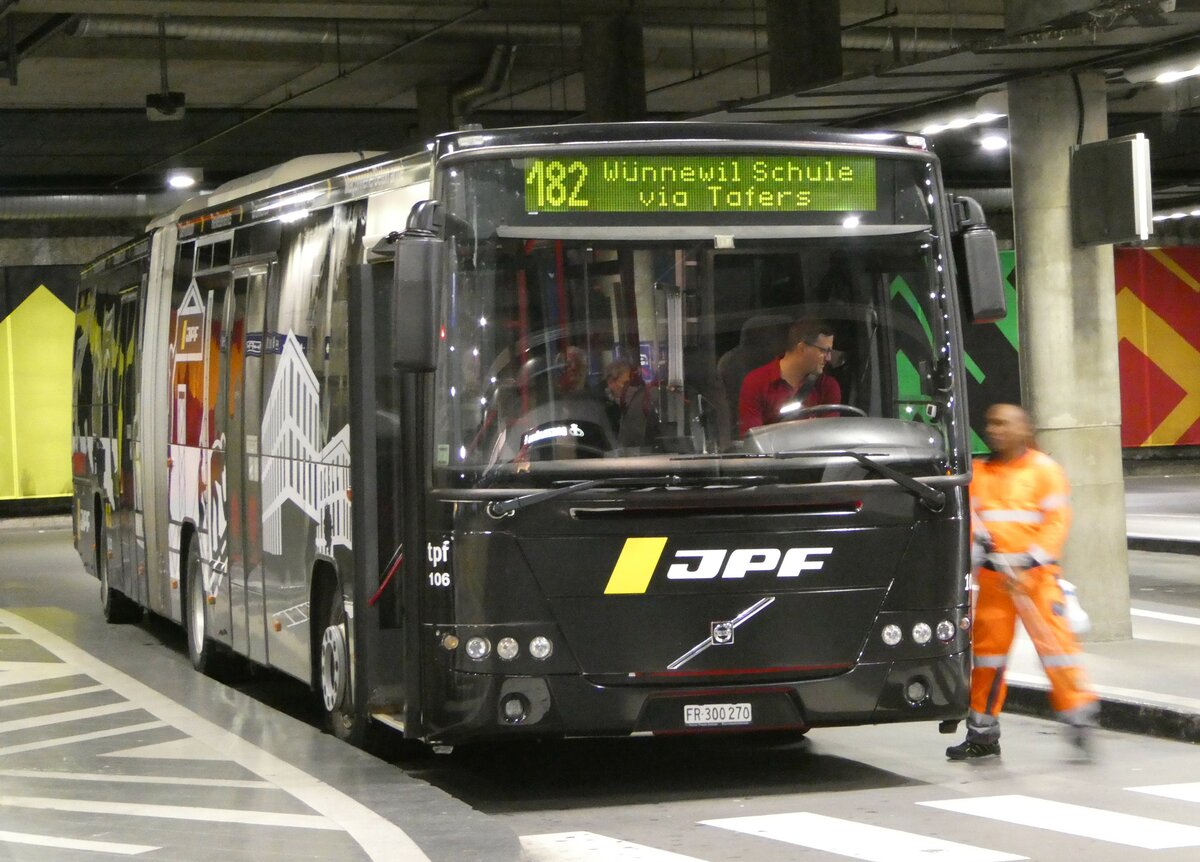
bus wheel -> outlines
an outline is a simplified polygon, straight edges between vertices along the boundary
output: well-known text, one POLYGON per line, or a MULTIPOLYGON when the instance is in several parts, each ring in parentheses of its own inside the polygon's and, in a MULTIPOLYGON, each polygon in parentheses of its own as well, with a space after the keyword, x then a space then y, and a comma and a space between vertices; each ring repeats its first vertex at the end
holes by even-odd
POLYGON ((96 533, 96 568, 100 583, 100 597, 104 619, 110 624, 123 624, 139 621, 141 614, 141 608, 122 593, 111 587, 109 580, 109 564, 106 532, 101 522, 97 520, 96 533))
POLYGON ((198 539, 194 534, 190 539, 187 555, 187 568, 183 614, 189 658, 195 670, 203 673, 212 671, 214 663, 213 656, 216 646, 207 636, 207 602, 199 555, 200 551, 198 539))
POLYGON ((358 746, 365 745, 367 721, 365 717, 355 714, 347 623, 345 611, 339 589, 326 602, 324 621, 319 649, 319 675, 322 704, 330 730, 337 737, 358 746))

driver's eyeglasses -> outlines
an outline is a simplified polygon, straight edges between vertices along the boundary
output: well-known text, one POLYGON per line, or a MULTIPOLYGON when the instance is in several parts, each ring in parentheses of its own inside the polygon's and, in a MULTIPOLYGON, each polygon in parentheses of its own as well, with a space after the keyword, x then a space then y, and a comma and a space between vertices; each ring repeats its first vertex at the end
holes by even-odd
POLYGON ((823 347, 813 342, 805 341, 804 343, 822 352, 827 359, 831 358, 835 349, 831 347, 823 347))

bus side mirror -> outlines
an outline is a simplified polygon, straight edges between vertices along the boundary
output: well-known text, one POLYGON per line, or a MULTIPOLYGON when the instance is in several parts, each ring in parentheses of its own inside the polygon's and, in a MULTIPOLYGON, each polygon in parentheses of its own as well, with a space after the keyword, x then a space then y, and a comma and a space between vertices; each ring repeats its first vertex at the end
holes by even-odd
POLYGON ((433 201, 422 201, 413 206, 405 232, 393 237, 395 266, 394 270, 391 337, 393 366, 402 371, 423 372, 434 371, 437 363, 438 338, 436 298, 439 292, 445 265, 446 243, 441 237, 441 205, 433 201))
POLYGON ((955 196, 952 200, 952 216, 956 224, 952 243, 960 285, 965 284, 969 312, 974 323, 987 323, 1003 319, 1008 312, 1004 288, 1005 282, 1000 269, 997 241, 994 232, 988 228, 981 206, 973 198, 955 196))

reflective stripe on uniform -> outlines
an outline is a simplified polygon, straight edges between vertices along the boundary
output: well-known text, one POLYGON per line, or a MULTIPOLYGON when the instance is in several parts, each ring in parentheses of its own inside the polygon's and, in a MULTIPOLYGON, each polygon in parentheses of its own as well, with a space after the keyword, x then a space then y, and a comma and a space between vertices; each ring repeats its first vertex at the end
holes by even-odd
POLYGON ((1053 510, 1065 507, 1069 504, 1069 497, 1065 494, 1057 493, 1048 495, 1040 501, 1039 506, 1042 510, 1053 510))
POLYGON ((1071 667, 1080 665, 1079 656, 1071 654, 1061 654, 1057 655, 1044 655, 1040 657, 1044 667, 1071 667))
POLYGON ((1009 523, 1020 523, 1039 524, 1044 521, 1044 516, 1041 511, 1021 510, 985 510, 978 512, 980 519, 986 522, 1009 523))
POLYGON ((1038 545, 1032 545, 1029 550, 1029 555, 1037 565, 1042 566, 1057 564, 1057 560, 1038 545))
POLYGON ((981 655, 977 653, 973 656, 973 664, 978 667, 1001 668, 1006 666, 1007 660, 1007 655, 981 655))

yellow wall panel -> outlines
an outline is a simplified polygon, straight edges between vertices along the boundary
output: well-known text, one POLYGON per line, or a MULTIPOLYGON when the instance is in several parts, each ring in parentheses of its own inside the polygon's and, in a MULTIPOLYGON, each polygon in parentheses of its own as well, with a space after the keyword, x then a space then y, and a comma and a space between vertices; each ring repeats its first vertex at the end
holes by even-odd
POLYGON ((71 386, 74 313, 44 286, 40 286, 0 324, 0 499, 60 496, 71 494, 71 386))

